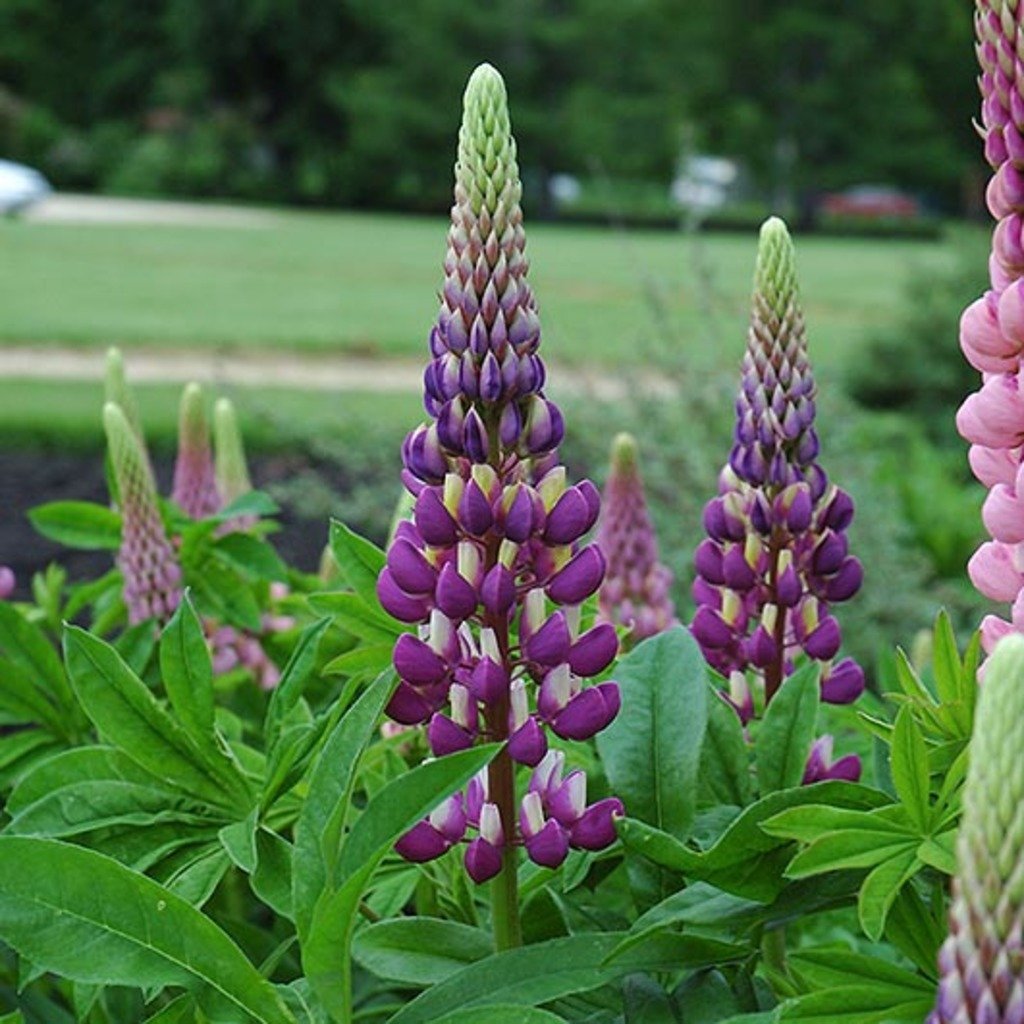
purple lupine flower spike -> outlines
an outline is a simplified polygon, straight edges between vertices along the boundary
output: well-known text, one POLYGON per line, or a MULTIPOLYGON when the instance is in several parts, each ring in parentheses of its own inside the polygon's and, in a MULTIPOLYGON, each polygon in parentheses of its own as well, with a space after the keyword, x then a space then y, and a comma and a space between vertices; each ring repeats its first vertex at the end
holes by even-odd
POLYGON ((960 344, 967 361, 983 375, 980 389, 967 397, 956 416, 959 433, 972 445, 968 459, 975 475, 990 490, 982 509, 982 520, 992 539, 983 543, 967 565, 973 585, 987 598, 1011 605, 1009 620, 996 615, 986 616, 981 625, 982 646, 988 653, 1005 634, 1024 631, 1024 391, 1024 250, 1021 243, 1024 220, 1024 7, 1009 0, 977 0, 975 20, 982 100, 980 132, 984 140, 984 153, 994 172, 986 193, 988 209, 996 221, 989 266, 991 288, 964 311, 960 325, 960 344))
POLYGON ((981 689, 970 748, 970 762, 962 799, 963 813, 957 837, 957 871, 953 881, 948 935, 937 956, 940 979, 935 1008, 928 1024, 961 1024, 965 1022, 998 1022, 1002 1024, 1023 1024, 1024 1015, 1024 774, 1020 754, 1024 741, 1024 638, 1017 634, 1001 640, 986 665, 985 682, 981 689))
POLYGON ((201 387, 194 382, 185 387, 180 404, 178 450, 174 473, 172 500, 192 519, 201 519, 218 511, 222 505, 218 491, 210 442, 210 432, 206 414, 204 397, 201 387))
POLYGON ((608 569, 600 591, 601 618, 614 625, 627 627, 630 631, 625 643, 632 645, 677 623, 670 593, 673 573, 660 562, 654 527, 648 511, 639 467, 636 440, 625 432, 615 438, 612 445, 611 466, 603 497, 603 511, 598 528, 597 541, 606 558, 608 569))
MULTIPOLYGON (((847 494, 831 483, 818 462, 819 443, 815 428, 815 384, 810 366, 802 311, 799 303, 793 245, 783 221, 772 217, 761 228, 751 322, 736 407, 737 416, 733 449, 719 480, 719 494, 705 507, 704 524, 708 536, 695 550, 697 611, 690 627, 710 664, 730 680, 728 698, 744 722, 769 703, 801 654, 822 664, 821 699, 831 703, 852 703, 864 689, 864 672, 851 658, 836 661, 842 635, 830 607, 855 595, 864 575, 859 561, 848 553, 846 530, 853 517, 853 503, 847 494)), ((831 738, 824 737, 812 751, 805 781, 858 775, 860 764, 845 757, 831 764, 831 738)))
POLYGON ((0 565, 0 601, 8 600, 13 594, 16 588, 16 579, 15 574, 9 566, 4 565, 0 565))
MULTIPOLYGON (((475 780, 466 794, 466 826, 475 833, 466 850, 466 871, 479 883, 514 865, 518 846, 538 863, 553 866, 570 846, 597 848, 615 840, 609 823, 622 804, 575 805, 581 827, 536 825, 537 796, 517 807, 513 766, 542 764, 548 750, 548 731, 568 739, 588 739, 610 722, 620 706, 615 682, 586 687, 584 680, 605 671, 617 652, 614 630, 603 624, 581 633, 579 605, 600 588, 606 565, 599 547, 582 540, 596 522, 600 501, 592 483, 570 486, 556 453, 565 429, 560 411, 544 394, 545 370, 539 354, 540 325, 527 275, 519 177, 503 81, 494 67, 481 65, 466 86, 440 312, 429 337, 424 404, 430 420, 410 433, 403 446, 404 480, 415 500, 412 519, 398 525, 376 588, 383 607, 393 616, 418 628, 397 641, 392 659, 400 681, 388 708, 389 716, 403 724, 426 724, 430 747, 438 757, 485 740, 508 741, 483 780, 475 780)), ((427 819, 398 844, 399 851, 415 860, 441 854, 456 840, 427 819)), ((586 795, 582 775, 573 782, 576 802, 586 795)))
POLYGON ((161 518, 152 472, 133 430, 121 409, 111 402, 104 406, 104 423, 114 475, 117 483, 122 521, 122 541, 117 561, 124 579, 124 595, 130 625, 152 618, 165 623, 180 603, 181 570, 161 518))

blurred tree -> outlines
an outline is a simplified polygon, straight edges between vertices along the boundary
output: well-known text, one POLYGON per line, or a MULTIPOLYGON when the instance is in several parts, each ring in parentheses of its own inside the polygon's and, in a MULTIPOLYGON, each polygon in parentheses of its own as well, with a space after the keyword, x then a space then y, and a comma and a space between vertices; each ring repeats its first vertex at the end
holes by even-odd
POLYGON ((563 171, 669 183, 685 130, 698 148, 743 159, 766 190, 801 192, 876 180, 925 191, 949 205, 958 202, 965 168, 977 161, 970 123, 976 105, 970 4, 954 0, 576 0, 402 0, 4 0, 0 5, 0 143, 2 154, 38 163, 57 180, 135 190, 247 196, 301 202, 438 210, 447 203, 458 97, 471 67, 485 58, 499 66, 509 81, 527 185, 538 191, 548 173, 563 171))

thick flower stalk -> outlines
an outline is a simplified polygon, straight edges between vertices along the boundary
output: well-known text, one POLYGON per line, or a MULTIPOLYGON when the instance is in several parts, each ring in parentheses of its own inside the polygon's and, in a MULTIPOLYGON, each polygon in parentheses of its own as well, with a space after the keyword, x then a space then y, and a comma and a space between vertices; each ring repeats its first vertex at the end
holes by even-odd
POLYGON ((130 423, 119 406, 108 402, 104 408, 104 424, 113 471, 119 493, 122 522, 122 539, 117 562, 124 578, 123 591, 130 625, 152 618, 165 623, 179 605, 181 594, 181 571, 161 517, 152 472, 130 423))
POLYGON ((987 663, 984 685, 981 689, 971 745, 969 769, 963 796, 963 814, 957 838, 957 873, 953 881, 948 936, 939 953, 940 981, 936 1005, 928 1024, 1020 1024, 1024 1019, 1024 767, 1020 757, 1024 744, 1024 638, 1016 634, 1001 641, 987 663))
MULTIPOLYGON (((830 482, 818 462, 819 443, 814 424, 816 388, 808 357, 804 319, 799 301, 793 244, 783 221, 772 217, 761 228, 750 328, 737 401, 734 445, 719 482, 719 495, 704 508, 704 525, 708 536, 694 553, 697 575, 693 591, 698 606, 691 628, 709 663, 729 680, 729 699, 745 724, 770 702, 801 654, 822 664, 821 699, 831 703, 850 703, 864 691, 864 672, 851 658, 835 662, 841 643, 840 629, 830 607, 853 596, 863 582, 860 561, 849 555, 846 531, 854 514, 850 496, 830 482)), ((833 771, 823 748, 815 747, 807 772, 816 778, 850 776, 850 763, 844 758, 833 771)))
POLYGON ((1010 621, 990 615, 982 623, 982 643, 988 652, 1007 633, 1024 631, 1024 398, 1021 386, 1024 381, 1024 109, 1024 5, 1010 0, 978 0, 975 18, 981 74, 979 81, 982 96, 981 127, 986 157, 994 172, 987 190, 987 204, 996 222, 989 265, 991 288, 964 311, 960 327, 960 343, 967 360, 982 373, 982 387, 966 399, 956 416, 960 434, 971 443, 970 464, 977 478, 990 489, 981 514, 992 540, 983 544, 969 562, 969 574, 976 588, 990 599, 1011 604, 1010 621))
POLYGON ((172 500, 192 519, 201 519, 218 511, 222 504, 218 491, 210 442, 210 432, 205 409, 205 399, 201 386, 191 382, 184 389, 180 403, 178 449, 173 478, 172 500))
POLYGON ((604 491, 597 540, 607 562, 607 571, 599 595, 601 617, 606 621, 629 630, 626 642, 630 645, 664 630, 676 624, 675 609, 669 593, 672 582, 672 572, 660 562, 656 535, 648 510, 638 460, 637 443, 631 435, 624 433, 614 439, 611 451, 611 467, 604 491))
MULTIPOLYGON (((579 544, 597 520, 601 498, 589 480, 570 487, 556 452, 563 435, 562 415, 544 393, 545 369, 539 355, 540 327, 527 273, 518 170, 502 78, 494 68, 482 64, 466 85, 440 313, 429 337, 430 362, 425 373, 425 406, 431 420, 409 434, 403 446, 404 482, 415 499, 413 519, 398 525, 377 590, 384 609, 418 629, 399 638, 393 659, 400 681, 387 711, 402 724, 428 723, 428 740, 436 756, 468 747, 479 739, 508 743, 472 791, 455 796, 402 840, 398 849, 412 860, 430 859, 476 832, 466 851, 466 868, 477 882, 502 875, 493 889, 498 945, 518 943, 515 883, 517 847, 549 867, 580 839, 545 794, 516 800, 515 765, 539 766, 548 752, 548 731, 564 739, 587 739, 610 723, 619 709, 619 691, 614 681, 585 687, 584 680, 604 672, 618 652, 615 630, 607 622, 580 633, 580 604, 600 588, 606 564, 597 544, 579 544)), ((615 800, 598 805, 606 823, 600 845, 614 841, 611 815, 622 807, 615 800)), ((573 801, 586 789, 582 777, 574 777, 573 801)))

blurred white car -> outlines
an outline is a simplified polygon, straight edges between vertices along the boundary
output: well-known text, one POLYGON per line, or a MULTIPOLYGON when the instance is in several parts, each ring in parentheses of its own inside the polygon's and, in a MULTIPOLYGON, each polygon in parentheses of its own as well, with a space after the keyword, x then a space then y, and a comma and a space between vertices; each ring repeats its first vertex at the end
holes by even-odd
POLYGON ((40 201, 51 193, 51 187, 42 174, 32 168, 10 161, 0 160, 0 214, 13 215, 40 201))

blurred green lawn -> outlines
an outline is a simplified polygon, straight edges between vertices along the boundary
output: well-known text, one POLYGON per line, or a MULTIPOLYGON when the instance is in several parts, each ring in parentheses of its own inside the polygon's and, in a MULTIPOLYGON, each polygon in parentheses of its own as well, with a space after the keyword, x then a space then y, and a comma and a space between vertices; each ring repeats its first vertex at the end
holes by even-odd
MULTIPOLYGON (((443 220, 380 215, 281 212, 272 228, 80 224, 10 221, 1 223, 0 342, 104 346, 259 346, 347 352, 378 356, 419 356, 436 307, 445 229, 443 220)), ((542 224, 529 227, 531 275, 541 306, 547 356, 558 362, 596 361, 609 367, 643 357, 645 347, 658 340, 694 368, 736 365, 743 345, 756 237, 619 231, 542 224)), ((853 345, 897 316, 907 275, 917 265, 938 266, 951 258, 954 242, 810 238, 796 239, 812 352, 820 370, 829 371, 853 345)))

